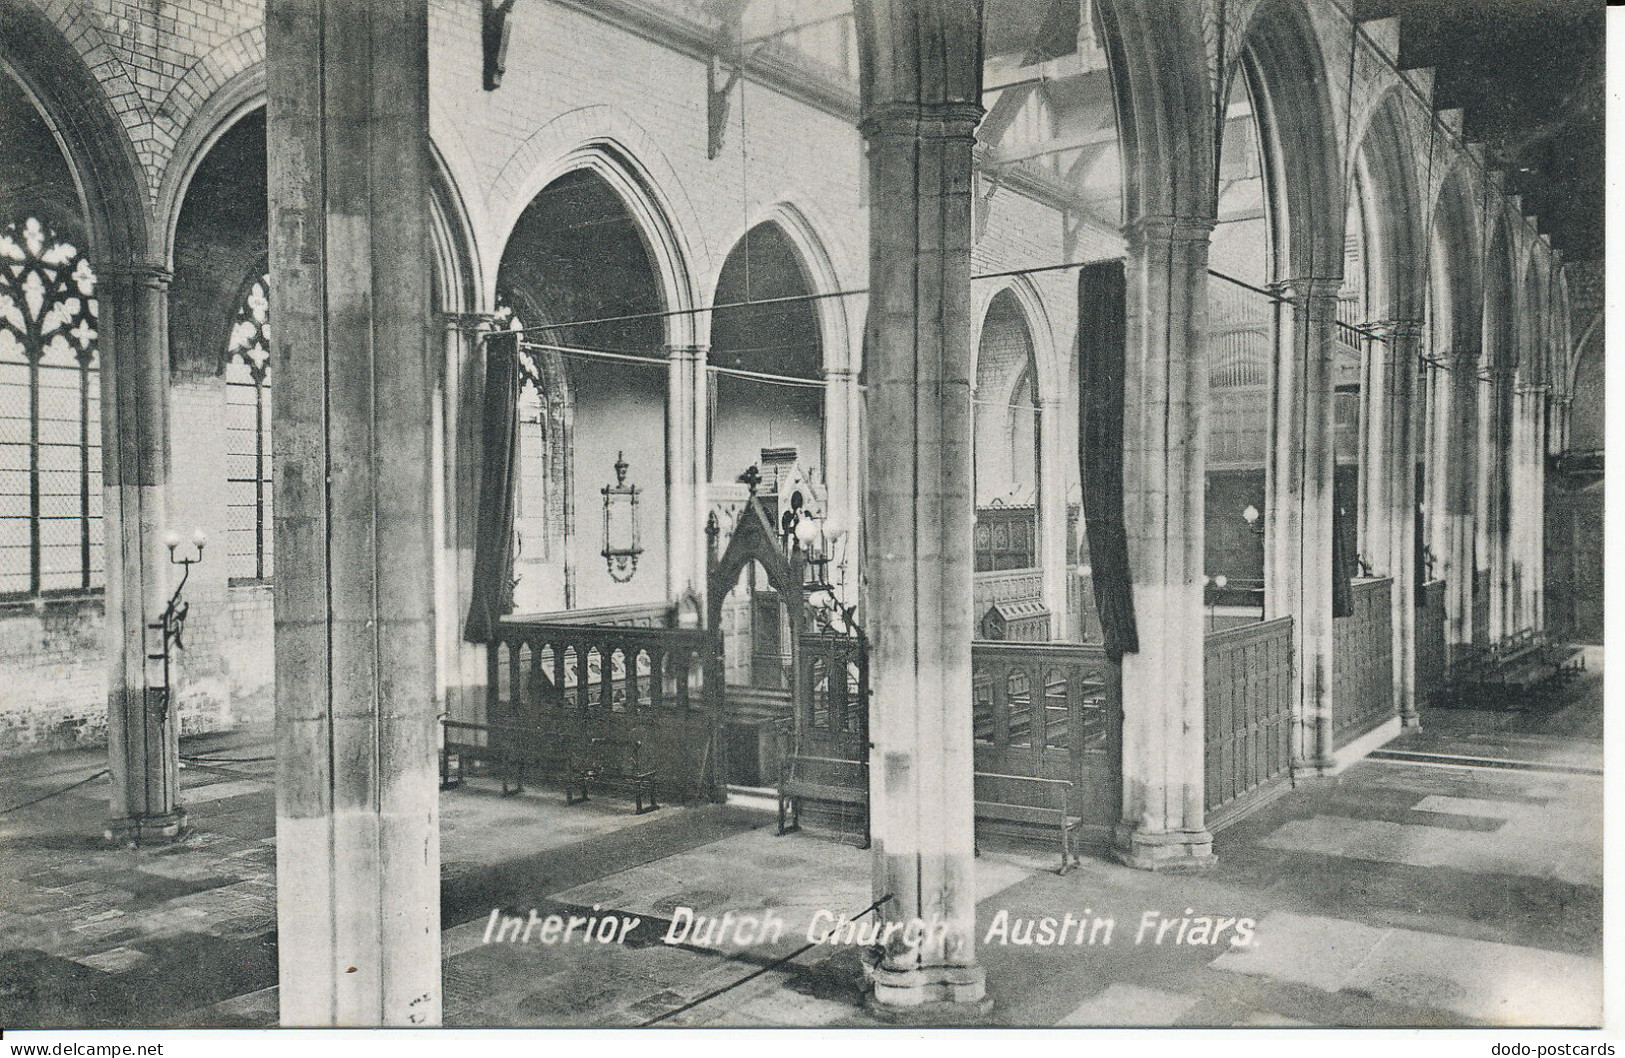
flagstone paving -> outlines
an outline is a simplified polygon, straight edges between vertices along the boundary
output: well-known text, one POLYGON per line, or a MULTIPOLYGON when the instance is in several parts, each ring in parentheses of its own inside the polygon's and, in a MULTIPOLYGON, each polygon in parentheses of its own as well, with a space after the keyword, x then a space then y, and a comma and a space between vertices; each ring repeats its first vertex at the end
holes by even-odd
MULTIPOLYGON (((1593 765, 1601 705, 1599 665, 1541 715, 1425 713, 1423 730, 1391 743, 1392 758, 1363 761, 1337 777, 1303 784, 1216 836, 1217 866, 1197 876, 1134 872, 1097 853, 1063 877, 1055 874, 1052 849, 985 842, 977 863, 978 939, 995 1005, 988 1024, 1053 1026, 1592 1025, 1601 1017, 1602 782, 1593 765), (1112 926, 1096 943, 1043 944, 1042 919, 1067 916, 1112 926), (1528 768, 1440 767, 1426 759, 1459 752, 1526 762, 1528 768)), ((547 789, 508 799, 480 779, 442 794, 444 1020, 448 1026, 867 1025, 857 947, 807 943, 813 916, 844 920, 872 902, 868 851, 806 834, 776 835, 772 814, 729 805, 669 806, 641 816, 613 798, 569 806, 547 789), (489 934, 492 909, 503 914, 639 920, 621 944, 497 943, 489 934), (754 943, 681 931, 683 914, 717 917, 776 914, 783 931, 754 943)), ((105 778, 0 818, 0 1026, 273 1025, 277 1017, 274 801, 268 730, 188 739, 186 753, 242 762, 192 760, 182 778, 193 831, 170 848, 136 850, 103 846, 105 778)), ((104 766, 95 752, 0 761, 0 808, 51 792, 104 766)))

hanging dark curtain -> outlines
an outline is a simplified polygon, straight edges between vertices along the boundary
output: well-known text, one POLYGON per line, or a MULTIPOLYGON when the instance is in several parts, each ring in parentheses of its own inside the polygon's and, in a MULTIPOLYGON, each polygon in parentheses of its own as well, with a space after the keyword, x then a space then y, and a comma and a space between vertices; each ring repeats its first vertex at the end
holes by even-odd
POLYGON ((1079 439, 1083 509, 1095 597, 1107 654, 1113 658, 1139 651, 1124 516, 1123 435, 1126 341, 1126 274, 1121 260, 1088 265, 1080 271, 1078 291, 1079 439))
POLYGON ((517 428, 520 375, 518 360, 518 333, 499 330, 485 341, 485 389, 481 412, 482 453, 476 543, 471 602, 465 628, 464 640, 475 643, 491 643, 499 618, 513 611, 513 565, 514 481, 517 465, 517 428))
POLYGON ((1352 585, 1356 562, 1356 517, 1352 484, 1342 468, 1336 468, 1333 481, 1332 581, 1332 616, 1336 618, 1352 616, 1354 612, 1352 585))

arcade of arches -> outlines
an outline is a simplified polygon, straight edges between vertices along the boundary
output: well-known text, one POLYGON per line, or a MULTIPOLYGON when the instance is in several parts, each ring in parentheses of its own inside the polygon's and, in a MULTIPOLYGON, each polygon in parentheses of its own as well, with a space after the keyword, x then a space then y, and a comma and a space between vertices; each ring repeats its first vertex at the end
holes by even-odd
POLYGON ((972 823, 982 801, 1021 801, 1020 783, 987 794, 976 772, 1073 783, 1080 843, 1138 868, 1191 870, 1212 859, 1212 832, 1282 788, 1333 773, 1418 721, 1457 660, 1523 635, 1599 636, 1601 611, 1582 567, 1601 467, 1600 267, 1555 245, 1454 111, 1433 105, 1433 70, 1400 69, 1406 29, 1397 17, 1356 22, 1330 0, 1003 2, 474 3, 468 0, 294 0, 175 3, 176 20, 101 0, 0 0, 0 625, 10 684, 0 701, 0 753, 107 744, 114 791, 108 834, 159 843, 187 827, 177 739, 277 719, 281 1012, 285 1024, 408 1024, 440 1021, 437 789, 442 720, 621 733, 650 749, 670 798, 702 800, 795 781, 800 762, 854 751, 856 770, 804 783, 802 813, 839 831, 859 806, 887 919, 941 918, 936 942, 884 949, 871 970, 880 1007, 980 1003, 972 823), (1248 771, 1212 711, 1217 660, 1240 629, 1283 677, 1255 718, 1280 735, 1248 771), (149 657, 166 653, 163 614, 189 554, 184 643, 167 687, 149 657), (731 580, 723 553, 747 532, 758 538, 731 580), (818 790, 855 791, 820 815, 818 790))

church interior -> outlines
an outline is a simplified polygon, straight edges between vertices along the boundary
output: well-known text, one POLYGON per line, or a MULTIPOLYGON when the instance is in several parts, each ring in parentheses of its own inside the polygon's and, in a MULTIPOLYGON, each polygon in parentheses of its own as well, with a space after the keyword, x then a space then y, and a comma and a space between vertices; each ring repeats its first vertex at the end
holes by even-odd
POLYGON ((1588 1026, 1602 1018, 1603 6, 1581 0, 0 0, 0 1027, 509 1026, 1588 1026))

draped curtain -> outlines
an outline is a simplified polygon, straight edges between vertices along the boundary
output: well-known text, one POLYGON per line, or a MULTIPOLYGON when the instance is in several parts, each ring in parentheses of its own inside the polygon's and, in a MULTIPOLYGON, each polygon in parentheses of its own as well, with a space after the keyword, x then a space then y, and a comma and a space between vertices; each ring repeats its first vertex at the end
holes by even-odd
POLYGON ((513 537, 519 388, 521 380, 518 359, 518 333, 507 331, 493 332, 485 342, 485 388, 481 411, 482 446, 476 545, 471 600, 463 638, 470 643, 491 643, 499 620, 513 610, 513 537))
POLYGON ((1124 514, 1123 429, 1126 341, 1126 275, 1120 260, 1089 265, 1080 272, 1078 289, 1079 415, 1079 452, 1082 474, 1082 497, 1093 584, 1107 654, 1115 658, 1138 651, 1137 626, 1134 612, 1124 514))

